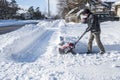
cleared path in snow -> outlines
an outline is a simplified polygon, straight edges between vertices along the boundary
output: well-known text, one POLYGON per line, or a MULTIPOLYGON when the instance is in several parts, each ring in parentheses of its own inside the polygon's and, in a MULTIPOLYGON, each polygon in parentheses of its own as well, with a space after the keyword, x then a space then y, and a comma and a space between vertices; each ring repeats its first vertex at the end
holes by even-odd
POLYGON ((47 28, 45 32, 41 35, 32 43, 30 44, 32 45, 30 45, 22 50, 22 51, 19 52, 11 55, 12 60, 16 62, 33 62, 37 60, 40 56, 46 52, 47 48, 49 45, 49 41, 51 38, 54 32, 55 32, 59 29, 57 27, 59 26, 56 24, 59 24, 59 22, 54 22, 56 23, 52 23, 54 24, 50 27, 52 28, 47 28))
POLYGON ((42 36, 41 36, 28 47, 25 49, 16 54, 13 54, 12 57, 13 60, 19 62, 33 62, 37 59, 39 59, 37 58, 41 56, 39 55, 43 55, 41 54, 45 53, 47 47, 50 39, 52 35, 54 32, 54 30, 48 30, 44 33, 43 34, 42 36))

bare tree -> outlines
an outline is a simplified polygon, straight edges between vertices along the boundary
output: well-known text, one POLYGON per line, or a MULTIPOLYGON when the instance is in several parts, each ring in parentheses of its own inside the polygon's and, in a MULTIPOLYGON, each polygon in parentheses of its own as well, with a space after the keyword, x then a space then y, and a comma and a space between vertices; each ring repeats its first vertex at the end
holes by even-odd
POLYGON ((4 0, 0 0, 0 19, 5 19, 7 14, 8 5, 9 5, 8 1, 4 0))
POLYGON ((18 6, 15 0, 11 0, 11 2, 9 2, 6 0, 0 0, 0 19, 6 19, 13 18, 15 16, 18 9, 18 6))
POLYGON ((69 10, 67 3, 68 3, 68 0, 58 0, 58 13, 63 19, 64 17, 67 13, 69 10))
POLYGON ((78 7, 79 10, 83 8, 85 8, 86 3, 90 1, 88 0, 58 0, 58 11, 59 15, 62 15, 60 16, 64 18, 65 15, 71 10, 77 7, 78 7))
POLYGON ((67 13, 73 9, 77 7, 78 9, 78 11, 85 8, 85 7, 90 9, 96 11, 97 8, 96 7, 100 5, 105 6, 103 7, 107 7, 107 5, 100 0, 58 0, 58 11, 59 15, 60 15, 64 18, 67 13), (86 4, 89 4, 89 6, 86 6, 86 4))

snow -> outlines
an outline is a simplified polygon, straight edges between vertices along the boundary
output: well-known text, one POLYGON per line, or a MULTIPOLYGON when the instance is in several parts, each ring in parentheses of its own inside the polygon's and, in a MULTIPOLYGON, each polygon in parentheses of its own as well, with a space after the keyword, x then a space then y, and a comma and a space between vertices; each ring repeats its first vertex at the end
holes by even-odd
POLYGON ((114 2, 119 0, 103 0, 101 1, 110 2, 114 2))
POLYGON ((86 53, 86 49, 89 36, 88 32, 80 41, 77 45, 75 50, 73 50, 77 53, 76 55, 70 54, 61 55, 58 51, 59 37, 62 36, 65 38, 66 42, 68 41, 73 42, 77 40, 79 36, 83 33, 87 26, 86 24, 77 23, 65 23, 64 20, 57 20, 55 21, 41 21, 36 25, 32 24, 26 25, 19 29, 15 31, 6 34, 0 35, 0 80, 119 80, 120 78, 120 71, 119 73, 120 67, 120 35, 119 37, 120 31, 120 23, 119 21, 115 21, 111 22, 111 21, 101 23, 101 27, 102 31, 101 35, 101 39, 105 47, 106 51, 105 55, 100 55, 97 46, 95 42, 93 44, 93 51, 96 53, 87 55, 86 53))
POLYGON ((113 4, 116 5, 120 5, 120 1, 117 1, 113 4))

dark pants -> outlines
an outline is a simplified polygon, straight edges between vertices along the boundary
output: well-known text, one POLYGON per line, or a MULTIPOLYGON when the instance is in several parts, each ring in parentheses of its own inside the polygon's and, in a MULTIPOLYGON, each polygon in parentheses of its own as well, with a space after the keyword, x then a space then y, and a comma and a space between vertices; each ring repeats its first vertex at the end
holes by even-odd
POLYGON ((95 37, 95 39, 97 44, 100 50, 100 52, 105 52, 105 50, 103 44, 101 43, 100 36, 100 32, 98 32, 92 33, 91 31, 89 40, 88 45, 88 51, 91 52, 92 52, 92 44, 95 37))

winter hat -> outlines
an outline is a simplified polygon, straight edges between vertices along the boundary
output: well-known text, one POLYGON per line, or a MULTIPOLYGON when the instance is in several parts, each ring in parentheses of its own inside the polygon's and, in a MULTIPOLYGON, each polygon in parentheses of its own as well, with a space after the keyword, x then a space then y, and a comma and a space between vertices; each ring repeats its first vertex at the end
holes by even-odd
POLYGON ((88 14, 92 12, 90 10, 86 8, 86 9, 83 10, 82 14, 88 14))

